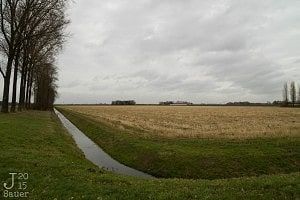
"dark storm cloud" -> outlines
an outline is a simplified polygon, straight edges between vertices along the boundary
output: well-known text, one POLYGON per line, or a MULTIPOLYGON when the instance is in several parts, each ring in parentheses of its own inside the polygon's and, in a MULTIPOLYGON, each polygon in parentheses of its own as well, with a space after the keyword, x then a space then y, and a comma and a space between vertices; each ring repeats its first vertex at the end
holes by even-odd
POLYGON ((184 1, 178 0, 114 0, 110 1, 78 0, 70 9, 70 16, 73 22, 69 30, 73 35, 59 61, 61 67, 60 78, 60 101, 79 101, 90 102, 109 101, 116 98, 135 98, 140 102, 157 102, 163 99, 188 99, 195 102, 222 102, 230 100, 241 100, 264 101, 278 99, 281 95, 281 88, 284 81, 289 80, 298 80, 300 76, 299 63, 300 47, 300 2, 296 0, 285 1, 277 0, 260 1, 256 0, 238 1, 223 0, 209 1, 188 0, 184 1))

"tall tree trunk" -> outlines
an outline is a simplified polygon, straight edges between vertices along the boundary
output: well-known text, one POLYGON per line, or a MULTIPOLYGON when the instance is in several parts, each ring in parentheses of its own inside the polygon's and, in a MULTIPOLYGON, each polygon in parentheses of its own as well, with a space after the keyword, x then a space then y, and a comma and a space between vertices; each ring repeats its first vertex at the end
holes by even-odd
POLYGON ((10 82, 12 67, 13 61, 13 57, 15 56, 9 56, 8 59, 6 71, 4 81, 4 85, 3 94, 2 105, 1 112, 6 113, 8 113, 9 109, 9 96, 10 82))
POLYGON ((9 111, 14 112, 16 111, 16 103, 17 87, 17 82, 18 74, 19 60, 20 50, 18 50, 18 51, 15 58, 14 76, 13 79, 13 86, 12 99, 11 110, 9 111))
POLYGON ((21 80, 19 96, 19 101, 18 110, 21 111, 24 109, 25 92, 26 81, 27 73, 27 61, 25 55, 23 59, 23 64, 21 74, 21 80))
POLYGON ((21 76, 20 90, 19 95, 19 100, 18 111, 22 111, 24 109, 24 105, 25 89, 26 77, 26 73, 24 69, 22 69, 21 76))
POLYGON ((28 72, 27 77, 26 91, 25 104, 25 108, 28 109, 28 104, 29 92, 29 88, 30 80, 31 72, 28 72))
POLYGON ((33 79, 33 75, 32 73, 30 80, 29 90, 29 94, 28 105, 29 109, 31 109, 31 103, 32 91, 33 79))

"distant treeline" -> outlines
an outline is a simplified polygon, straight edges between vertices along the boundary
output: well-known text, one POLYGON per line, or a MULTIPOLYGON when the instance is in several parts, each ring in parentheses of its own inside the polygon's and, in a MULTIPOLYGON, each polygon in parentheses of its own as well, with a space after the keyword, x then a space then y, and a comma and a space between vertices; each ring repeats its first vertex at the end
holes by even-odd
POLYGON ((9 113, 9 99, 11 94, 11 100, 10 111, 15 112, 17 107, 19 111, 25 109, 29 109, 33 108, 41 110, 46 110, 52 107, 57 94, 57 70, 54 64, 57 56, 66 38, 64 32, 65 26, 69 23, 66 17, 65 12, 67 4, 67 0, 1 0, 0 11, 0 66, 0 72, 4 80, 2 104, 1 112, 9 113), (19 98, 17 106, 17 91, 19 91, 19 98), (32 97, 34 97, 34 103, 32 106, 32 97), (11 79, 13 85, 11 86, 11 79))
POLYGON ((273 103, 269 102, 265 103, 253 103, 247 101, 243 102, 230 102, 222 104, 204 104, 206 103, 198 104, 192 104, 195 106, 281 106, 281 104, 277 103, 281 101, 274 101, 273 103))
POLYGON ((225 104, 225 105, 230 106, 280 106, 282 105, 282 101, 274 101, 271 103, 272 102, 263 103, 259 103, 243 102, 230 102, 225 104))

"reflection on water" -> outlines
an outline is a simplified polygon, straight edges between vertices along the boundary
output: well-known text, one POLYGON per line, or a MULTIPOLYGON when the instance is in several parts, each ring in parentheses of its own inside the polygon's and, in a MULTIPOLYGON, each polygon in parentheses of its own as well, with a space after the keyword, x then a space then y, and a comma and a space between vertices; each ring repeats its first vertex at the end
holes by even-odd
POLYGON ((55 112, 65 127, 72 136, 78 146, 83 152, 86 158, 92 162, 96 165, 107 170, 115 172, 120 174, 138 177, 147 178, 154 178, 152 176, 137 170, 133 169, 122 164, 112 158, 106 153, 97 145, 83 133, 65 117, 58 111, 54 109, 55 112))

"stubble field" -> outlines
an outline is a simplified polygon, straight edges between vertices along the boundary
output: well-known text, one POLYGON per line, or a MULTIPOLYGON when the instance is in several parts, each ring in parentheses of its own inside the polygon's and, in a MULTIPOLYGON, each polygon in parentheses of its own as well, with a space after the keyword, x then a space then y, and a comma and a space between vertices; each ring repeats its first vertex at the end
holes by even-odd
POLYGON ((69 106, 64 108, 93 117, 94 120, 105 121, 122 128, 131 127, 141 130, 137 133, 144 134, 157 135, 167 137, 218 138, 238 138, 243 139, 261 137, 296 136, 300 136, 300 109, 283 108, 275 107, 211 107, 189 106, 180 107, 168 106, 69 106))

